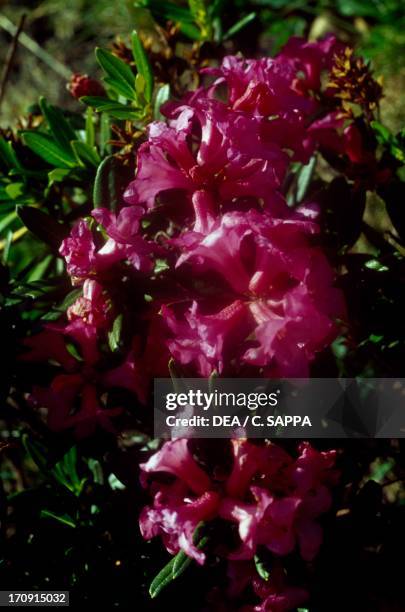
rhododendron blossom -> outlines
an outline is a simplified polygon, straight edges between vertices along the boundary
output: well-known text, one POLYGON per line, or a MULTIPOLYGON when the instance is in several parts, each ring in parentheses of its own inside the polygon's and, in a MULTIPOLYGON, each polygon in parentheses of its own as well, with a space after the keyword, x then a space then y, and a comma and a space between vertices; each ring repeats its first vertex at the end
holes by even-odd
POLYGON ((148 539, 161 534, 167 550, 173 554, 181 549, 200 563, 204 563, 204 553, 196 549, 193 539, 194 531, 201 521, 207 522, 219 517, 237 526, 240 543, 237 549, 228 551, 228 559, 241 560, 253 558, 259 545, 265 546, 277 556, 285 556, 298 547, 303 558, 308 561, 314 559, 322 542, 322 530, 316 519, 329 510, 332 502, 329 487, 336 482, 337 473, 333 470, 335 457, 334 451, 318 452, 307 443, 299 445, 300 454, 296 460, 274 445, 256 446, 245 440, 232 440, 233 468, 227 480, 223 484, 216 483, 199 467, 189 449, 186 439, 179 439, 164 444, 160 451, 141 466, 144 486, 152 478, 151 490, 154 494, 153 506, 145 507, 140 518, 141 533, 148 539), (162 484, 152 479, 161 473, 170 473, 176 478, 172 483, 162 484))
POLYGON ((229 305, 219 311, 203 314, 195 301, 185 316, 185 321, 177 322, 173 310, 165 307, 163 313, 174 336, 169 342, 169 347, 175 358, 182 363, 197 362, 200 375, 207 376, 214 369, 222 373, 232 354, 238 356, 238 362, 264 367, 273 366, 280 375, 307 375, 309 364, 316 352, 328 345, 336 332, 333 318, 344 317, 344 308, 340 292, 332 287, 333 273, 321 251, 309 245, 307 235, 317 232, 317 225, 310 221, 297 219, 274 219, 270 215, 252 210, 247 213, 226 213, 213 227, 207 235, 183 235, 177 243, 184 246, 183 252, 176 265, 190 264, 199 275, 213 271, 224 279, 225 295, 229 295, 229 305))
MULTIPOLYGON (((213 212, 219 213, 221 203, 241 197, 265 198, 281 184, 287 167, 287 157, 276 144, 264 142, 261 138, 260 123, 252 117, 229 111, 222 103, 201 99, 191 106, 181 106, 172 111, 170 125, 158 122, 150 124, 148 141, 139 148, 137 177, 128 187, 124 198, 130 204, 145 203, 149 208, 154 206, 157 195, 169 190, 183 191, 191 197, 198 191, 207 192, 211 198, 213 212)), ((276 198, 276 205, 280 206, 276 198)))

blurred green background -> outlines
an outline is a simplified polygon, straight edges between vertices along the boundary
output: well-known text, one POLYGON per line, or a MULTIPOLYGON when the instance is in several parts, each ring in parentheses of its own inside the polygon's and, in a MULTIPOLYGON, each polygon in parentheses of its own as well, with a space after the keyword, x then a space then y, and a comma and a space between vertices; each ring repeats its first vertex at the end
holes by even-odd
MULTIPOLYGON (((94 46, 105 46, 119 36, 125 38, 134 26, 139 6, 159 7, 158 0, 142 0, 136 3, 130 0, 69 0, 45 0, 41 1, 13 0, 0 6, 0 59, 3 70, 12 39, 11 32, 17 26, 22 15, 26 14, 24 28, 10 73, 0 115, 0 127, 12 126, 21 114, 43 94, 51 102, 69 107, 72 102, 66 88, 66 82, 71 72, 87 73, 96 76, 97 70, 94 55, 94 46)), ((355 45, 360 52, 371 61, 376 74, 382 76, 385 92, 382 108, 382 118, 394 132, 403 126, 405 118, 405 102, 402 93, 405 83, 405 69, 403 62, 405 51, 405 3, 401 0, 252 0, 220 1, 223 11, 241 15, 255 13, 254 19, 244 31, 244 36, 257 41, 257 52, 275 53, 291 35, 302 35, 317 38, 328 32, 335 32, 340 38, 355 45)))

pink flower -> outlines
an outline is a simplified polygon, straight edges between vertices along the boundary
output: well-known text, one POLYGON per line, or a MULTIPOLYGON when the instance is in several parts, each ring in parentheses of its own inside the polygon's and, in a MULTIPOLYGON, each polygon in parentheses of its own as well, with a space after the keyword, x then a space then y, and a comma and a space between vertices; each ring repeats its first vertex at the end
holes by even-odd
POLYGON ((80 375, 60 375, 55 377, 50 387, 46 389, 39 387, 34 388, 30 400, 33 405, 48 408, 48 425, 50 429, 57 432, 72 428, 76 438, 80 439, 92 435, 98 427, 115 434, 115 430, 111 423, 111 419, 122 412, 122 408, 118 407, 112 408, 106 408, 101 405, 95 386, 85 381, 80 375))
POLYGON ((136 269, 146 273, 152 270, 153 266, 151 257, 155 246, 148 242, 140 235, 140 221, 144 213, 144 209, 139 206, 123 207, 117 215, 104 208, 97 208, 92 211, 92 216, 106 231, 109 238, 102 248, 98 252, 98 257, 100 261, 106 260, 112 262, 123 260, 127 259, 136 269))
MULTIPOLYGON (((169 126, 157 122, 150 124, 148 141, 139 149, 137 177, 129 186, 125 194, 126 201, 131 204, 145 203, 150 208, 154 207, 157 196, 169 190, 177 190, 185 193, 193 203, 197 231, 201 231, 201 206, 204 210, 204 218, 217 213, 222 202, 247 196, 269 200, 269 193, 278 188, 286 170, 287 158, 277 145, 263 142, 260 133, 260 122, 239 113, 234 113, 218 102, 203 99, 190 106, 179 106, 172 112, 169 126), (199 200, 193 197, 197 192, 199 200)), ((276 198, 274 206, 281 206, 276 198)))
POLYGON ((318 230, 316 224, 303 218, 276 219, 252 209, 248 213, 234 212, 223 215, 206 235, 185 234, 176 243, 183 247, 184 252, 177 261, 177 266, 188 264, 195 274, 208 280, 213 272, 225 282, 221 298, 222 303, 229 295, 227 306, 215 311, 215 300, 210 298, 203 312, 199 302, 194 302, 189 310, 182 314, 182 321, 177 320, 175 309, 163 308, 162 313, 172 334, 167 343, 170 351, 179 362, 185 364, 194 363, 200 375, 207 376, 215 369, 221 374, 235 357, 238 363, 270 368, 280 376, 307 376, 311 360, 332 341, 338 331, 332 318, 345 316, 342 294, 332 286, 334 275, 321 251, 309 244, 308 235, 318 230))
POLYGON ((227 86, 228 103, 233 110, 242 111, 261 116, 271 116, 286 112, 303 112, 307 114, 313 111, 316 107, 315 102, 309 98, 302 95, 295 87, 296 71, 290 62, 277 58, 263 58, 256 60, 251 60, 227 55, 219 68, 210 68, 203 71, 217 77, 213 90, 224 82, 227 86))
POLYGON ((210 486, 210 480, 203 470, 197 465, 188 448, 188 439, 177 439, 177 440, 165 443, 160 450, 149 459, 147 463, 141 464, 140 467, 144 474, 148 474, 158 472, 166 472, 172 474, 185 483, 195 494, 203 494, 210 486))
POLYGON ((232 356, 232 348, 238 335, 238 331, 245 317, 245 308, 241 301, 237 300, 214 315, 201 315, 198 310, 198 304, 194 301, 189 311, 184 312, 184 320, 178 320, 171 308, 162 305, 162 315, 172 335, 166 342, 169 351, 177 361, 185 365, 195 364, 201 376, 208 376, 215 370, 223 372, 228 358, 232 356))
POLYGON ((86 222, 81 218, 73 228, 68 238, 65 238, 62 242, 59 252, 65 259, 68 274, 72 277, 73 284, 80 284, 86 278, 95 274, 96 268, 96 248, 94 243, 92 234, 86 222))
POLYGON ((103 292, 103 288, 96 280, 86 279, 83 285, 83 294, 67 309, 67 316, 70 322, 78 319, 82 320, 84 323, 97 328, 103 328, 107 326, 110 320, 109 313, 111 304, 103 292))
MULTIPOLYGON (((147 391, 150 380, 144 366, 142 357, 135 345, 120 364, 107 370, 99 368, 101 355, 97 342, 97 328, 80 318, 76 318, 64 327, 53 327, 42 332, 30 339, 31 350, 25 359, 44 361, 48 359, 57 359, 65 371, 55 376, 48 388, 34 387, 30 400, 33 405, 47 409, 47 417, 49 428, 58 431, 73 428, 76 437, 83 437, 92 434, 98 426, 110 432, 115 432, 110 420, 122 412, 122 407, 106 408, 102 399, 106 392, 114 388, 126 389, 135 395, 141 403, 146 403, 147 391), (77 342, 81 352, 81 360, 76 359, 68 353, 64 337, 71 338, 77 342), (44 345, 44 339, 52 341, 44 345), (70 358, 66 359, 65 351, 70 358)), ((87 284, 88 291, 92 291, 87 284)))
POLYGON ((231 473, 221 485, 214 483, 198 465, 191 453, 187 439, 179 439, 164 444, 159 452, 152 456, 146 464, 141 465, 143 485, 150 486, 154 496, 154 503, 143 510, 140 521, 142 534, 147 539, 161 535, 169 552, 176 553, 180 548, 201 563, 204 557, 193 546, 193 533, 199 521, 208 521, 219 517, 237 525, 240 545, 227 553, 228 558, 235 560, 247 560, 253 558, 259 546, 265 546, 277 556, 286 556, 298 546, 303 560, 312 561, 316 555, 322 542, 322 530, 315 519, 328 510, 331 503, 327 506, 317 502, 311 504, 311 493, 318 488, 326 487, 331 502, 328 486, 337 479, 333 473, 334 453, 320 453, 307 444, 301 448, 301 454, 296 461, 275 445, 271 444, 257 446, 245 440, 232 441, 234 453, 234 464, 231 473), (170 482, 159 480, 159 474, 171 474, 175 479, 170 482))
POLYGON ((67 350, 65 341, 59 330, 50 327, 46 327, 38 333, 24 339, 23 346, 29 350, 21 354, 19 359, 23 361, 44 362, 53 361, 61 365, 65 371, 71 371, 75 369, 76 365, 76 359, 67 350))
POLYGON ((211 491, 203 494, 195 500, 188 502, 182 499, 166 501, 162 493, 156 493, 153 507, 145 507, 140 516, 140 527, 142 536, 146 539, 162 534, 163 540, 167 550, 172 554, 176 554, 181 549, 190 557, 196 560, 199 564, 203 564, 205 560, 205 554, 196 547, 193 541, 195 531, 200 522, 209 520, 216 515, 218 503, 218 494, 211 491))
POLYGON ((287 43, 280 52, 277 57, 278 61, 285 62, 292 66, 296 74, 296 84, 297 88, 305 92, 311 90, 315 92, 319 90, 321 86, 321 77, 322 71, 330 69, 332 65, 334 56, 339 53, 344 49, 345 45, 337 40, 334 35, 329 35, 322 40, 310 42, 303 38, 295 37, 291 37, 287 43))
POLYGON ((281 564, 276 562, 272 567, 271 572, 270 579, 266 582, 258 577, 253 580, 254 593, 263 601, 254 607, 254 612, 287 612, 295 609, 305 603, 309 596, 309 594, 305 589, 288 584, 286 576, 281 564))

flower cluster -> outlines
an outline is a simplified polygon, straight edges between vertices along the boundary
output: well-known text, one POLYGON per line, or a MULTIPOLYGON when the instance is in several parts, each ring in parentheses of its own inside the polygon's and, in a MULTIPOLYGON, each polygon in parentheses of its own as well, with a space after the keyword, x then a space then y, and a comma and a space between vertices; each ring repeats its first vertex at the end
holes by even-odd
MULTIPOLYGON (((56 431, 73 430, 77 438, 91 435, 98 426, 113 433, 123 413, 122 392, 130 393, 137 407, 148 403, 152 378, 167 375, 170 358, 188 375, 308 377, 314 357, 332 343, 345 316, 345 305, 332 268, 316 240, 319 232, 317 204, 308 200, 293 208, 286 203, 285 187, 292 164, 306 164, 318 150, 325 149, 359 164, 363 159, 361 139, 353 119, 343 112, 336 86, 324 86, 324 73, 335 74, 344 49, 332 36, 315 44, 293 38, 275 59, 248 60, 230 55, 218 67, 204 70, 207 84, 180 100, 167 102, 162 109, 166 121, 152 121, 137 154, 135 179, 127 186, 120 206, 110 211, 109 202, 78 221, 59 247, 76 295, 64 318, 26 340, 25 361, 48 361, 60 369, 48 387, 35 387, 30 399, 33 405, 47 409, 49 426, 56 431)), ((153 495, 153 504, 143 510, 139 524, 146 539, 161 535, 169 553, 182 551, 202 565, 206 556, 194 540, 198 525, 223 521, 233 537, 216 545, 218 555, 227 558, 230 572, 242 572, 262 602, 255 610, 287 610, 305 597, 304 590, 287 585, 280 560, 297 549, 306 563, 314 559, 322 542, 322 529, 317 519, 331 507, 331 488, 336 480, 334 451, 319 453, 306 443, 301 445, 296 459, 274 444, 255 445, 245 440, 229 442, 233 466, 222 480, 204 470, 192 454, 186 438, 167 443, 141 467, 142 479, 153 495), (280 561, 269 582, 259 582, 252 561, 263 547, 280 561)), ((71 91, 77 96, 97 85, 75 76, 71 91)))
POLYGON ((208 376, 215 371, 222 375, 307 376, 311 362, 337 336, 337 321, 346 318, 341 292, 334 287, 334 273, 321 249, 314 242, 318 230, 316 205, 310 201, 290 209, 282 191, 291 162, 306 162, 322 143, 340 151, 352 125, 341 130, 342 120, 330 100, 335 99, 321 87, 323 71, 331 70, 342 48, 332 36, 316 44, 292 39, 278 57, 252 60, 226 56, 219 68, 205 70, 212 83, 162 108, 168 120, 151 122, 146 139, 137 152, 137 174, 124 193, 125 202, 115 213, 107 208, 95 208, 89 218, 80 219, 59 248, 74 286, 83 288, 83 294, 67 313, 68 323, 52 327, 27 341, 30 346, 41 344, 24 358, 49 357, 68 369, 68 378, 56 377, 48 391, 33 395, 49 409, 50 421, 69 428, 86 415, 109 427, 109 416, 115 415, 117 406, 99 407, 99 399, 114 382, 136 394, 138 401, 146 403, 149 381, 159 373, 165 375, 170 355, 192 375, 208 376), (127 352, 117 366, 121 374, 116 378, 106 366, 105 351, 115 316, 131 311, 127 352), (160 348, 159 359, 148 357, 156 339, 160 348), (73 343, 81 359, 73 358, 68 343, 73 343), (43 333, 54 339, 44 346, 43 333), (60 404, 57 397, 60 393, 66 399, 60 404))
MULTIPOLYGON (((297 549, 304 561, 312 561, 318 553, 322 540, 322 528, 316 519, 330 509, 332 501, 330 490, 339 475, 334 468, 336 451, 318 452, 307 443, 299 444, 299 456, 295 459, 275 444, 255 445, 246 440, 231 440, 232 464, 228 474, 220 479, 207 474, 190 451, 187 439, 179 439, 166 444, 141 467, 143 484, 149 487, 154 496, 153 505, 144 508, 140 518, 141 533, 148 539, 160 535, 168 551, 173 554, 181 550, 201 564, 205 562, 205 553, 196 546, 193 537, 200 522, 208 523, 220 519, 234 526, 236 532, 230 543, 215 540, 215 554, 225 557, 232 562, 243 562, 240 567, 251 579, 251 564, 245 562, 254 558, 259 547, 266 547, 278 560, 297 549), (172 480, 162 479, 167 474, 172 475, 172 480)), ((259 589, 270 600, 276 596, 268 584, 259 589)), ((288 608, 270 606, 258 609, 280 610, 288 608)))

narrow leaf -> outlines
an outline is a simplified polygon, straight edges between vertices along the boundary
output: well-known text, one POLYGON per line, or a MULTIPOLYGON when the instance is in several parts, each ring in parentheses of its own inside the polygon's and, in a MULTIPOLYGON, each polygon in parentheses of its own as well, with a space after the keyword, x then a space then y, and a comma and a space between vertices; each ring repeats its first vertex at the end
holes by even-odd
POLYGON ((128 99, 132 99, 135 94, 135 76, 128 64, 107 51, 98 47, 96 50, 96 56, 97 60, 107 76, 120 82, 122 87, 126 87, 128 99))
POLYGON ((46 99, 42 97, 39 102, 41 110, 47 121, 52 135, 61 148, 65 150, 68 155, 71 153, 70 141, 76 139, 76 134, 64 116, 63 112, 59 109, 47 103, 46 99))
POLYGON ((223 40, 226 40, 234 36, 250 23, 256 18, 256 12, 251 12, 235 23, 223 36, 223 40))
POLYGON ((74 520, 67 514, 62 515, 58 515, 48 510, 41 510, 40 514, 41 518, 51 518, 61 523, 66 526, 68 526, 72 528, 76 528, 76 524, 74 520))
POLYGON ((52 165, 59 168, 69 168, 76 167, 77 163, 74 158, 73 153, 70 155, 55 142, 51 137, 39 132, 31 131, 26 131, 22 133, 25 144, 35 153, 47 162, 52 165))
POLYGON ((125 120, 129 118, 133 120, 139 118, 139 114, 135 108, 114 101, 106 98, 95 96, 85 96, 81 98, 84 103, 95 108, 97 111, 106 113, 112 117, 125 120))
POLYGON ((137 32, 134 30, 131 35, 132 51, 136 66, 139 73, 145 80, 145 100, 150 103, 152 99, 154 80, 152 69, 148 58, 137 32))
POLYGON ((41 210, 37 208, 29 206, 17 206, 17 213, 24 225, 35 235, 41 240, 50 246, 57 252, 66 234, 66 228, 52 217, 41 210))
POLYGON ((89 145, 81 141, 76 140, 72 142, 72 147, 75 154, 79 163, 86 165, 95 166, 97 167, 100 162, 100 158, 96 148, 89 145))

